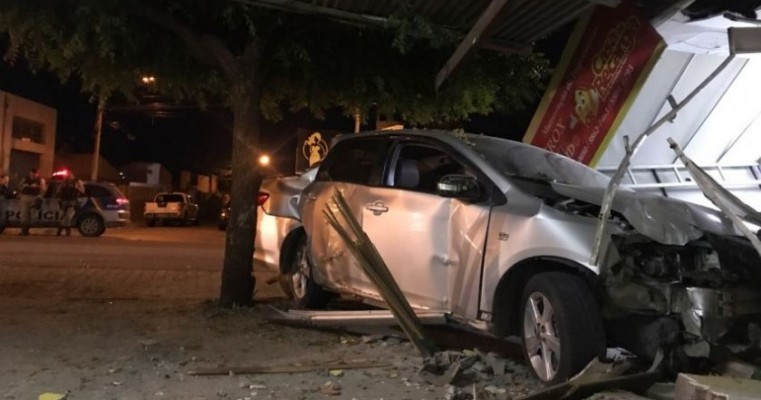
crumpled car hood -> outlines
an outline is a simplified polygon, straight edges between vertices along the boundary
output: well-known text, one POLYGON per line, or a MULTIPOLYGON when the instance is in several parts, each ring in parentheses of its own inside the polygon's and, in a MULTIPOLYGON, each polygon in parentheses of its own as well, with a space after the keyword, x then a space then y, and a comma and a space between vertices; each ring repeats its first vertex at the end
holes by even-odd
MULTIPOLYGON (((741 235, 729 219, 724 216, 720 211, 695 204, 671 198, 635 192, 630 190, 619 190, 614 198, 612 209, 625 217, 628 222, 640 233, 660 243, 670 245, 684 245, 689 242, 701 238, 705 231, 720 235, 741 235)), ((553 190, 562 195, 596 205, 601 205, 605 191, 605 187, 590 187, 551 183, 553 190)))

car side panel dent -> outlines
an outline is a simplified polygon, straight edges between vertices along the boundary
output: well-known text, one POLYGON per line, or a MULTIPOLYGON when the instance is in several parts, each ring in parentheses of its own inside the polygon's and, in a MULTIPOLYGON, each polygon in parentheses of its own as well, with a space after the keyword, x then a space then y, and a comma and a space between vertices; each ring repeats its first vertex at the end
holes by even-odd
POLYGON ((273 216, 263 211, 261 207, 257 207, 257 234, 255 239, 254 254, 254 262, 256 267, 275 272, 280 270, 281 248, 283 242, 290 232, 301 227, 299 221, 293 219, 273 216))

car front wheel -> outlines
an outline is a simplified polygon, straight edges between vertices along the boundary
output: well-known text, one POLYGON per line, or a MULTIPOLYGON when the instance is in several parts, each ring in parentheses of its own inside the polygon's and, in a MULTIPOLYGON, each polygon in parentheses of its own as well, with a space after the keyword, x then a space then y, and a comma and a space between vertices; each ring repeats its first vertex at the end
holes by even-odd
POLYGON ((522 310, 522 327, 521 331, 525 356, 528 364, 536 377, 546 384, 558 384, 574 376, 593 359, 605 352, 605 337, 600 308, 589 287, 579 276, 558 272, 539 273, 529 280, 523 293, 522 310))
POLYGON ((294 308, 299 309, 319 309, 325 306, 330 297, 328 293, 318 284, 314 280, 312 274, 312 267, 308 255, 308 243, 305 235, 301 235, 298 239, 289 267, 289 272, 285 274, 288 286, 289 295, 292 295, 292 303, 294 308))

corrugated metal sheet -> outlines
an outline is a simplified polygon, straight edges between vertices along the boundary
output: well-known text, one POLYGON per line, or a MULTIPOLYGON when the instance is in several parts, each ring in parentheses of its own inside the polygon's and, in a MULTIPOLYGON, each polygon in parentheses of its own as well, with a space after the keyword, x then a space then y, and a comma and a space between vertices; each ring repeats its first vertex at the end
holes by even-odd
MULTIPOLYGON (((505 42, 528 43, 536 40, 576 18, 593 4, 587 0, 514 0, 509 2, 505 9, 495 22, 492 39, 505 42)), ((437 25, 449 27, 466 33, 486 8, 491 0, 413 0, 408 3, 411 11, 426 18, 437 25)), ((397 0, 297 0, 295 1, 357 14, 387 18, 402 10, 404 2, 397 0)))

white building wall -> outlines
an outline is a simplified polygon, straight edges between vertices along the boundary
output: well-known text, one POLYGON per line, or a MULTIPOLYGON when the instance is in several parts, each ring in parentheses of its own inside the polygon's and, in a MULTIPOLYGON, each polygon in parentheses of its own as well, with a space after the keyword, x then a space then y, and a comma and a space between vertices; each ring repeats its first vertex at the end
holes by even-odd
POLYGON ((52 108, 9 93, 0 91, 0 168, 8 172, 11 168, 13 150, 31 153, 39 155, 39 165, 37 165, 41 175, 45 177, 52 174, 55 145, 55 137, 57 118, 57 111, 52 108), (43 125, 42 144, 13 138, 14 117, 22 118, 43 125))

